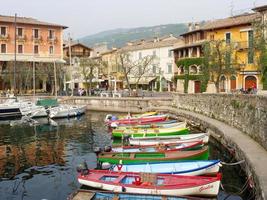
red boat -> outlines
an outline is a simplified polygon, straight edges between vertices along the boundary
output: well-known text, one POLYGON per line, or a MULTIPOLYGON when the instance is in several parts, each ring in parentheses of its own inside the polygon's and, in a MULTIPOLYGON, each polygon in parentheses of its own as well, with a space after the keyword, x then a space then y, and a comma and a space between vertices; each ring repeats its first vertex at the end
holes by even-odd
POLYGON ((198 176, 188 176, 165 174, 134 173, 132 172, 114 172, 106 170, 85 170, 83 173, 78 175, 78 179, 79 183, 88 186, 96 188, 100 188, 106 190, 116 192, 124 192, 146 194, 173 195, 183 195, 206 196, 215 196, 218 194, 220 185, 221 175, 219 172, 216 177, 198 176))
POLYGON ((160 115, 158 116, 151 116, 139 118, 124 119, 112 120, 108 120, 107 123, 108 125, 112 125, 127 124, 131 124, 135 125, 142 124, 146 124, 150 123, 157 122, 165 121, 167 119, 167 115, 160 115))

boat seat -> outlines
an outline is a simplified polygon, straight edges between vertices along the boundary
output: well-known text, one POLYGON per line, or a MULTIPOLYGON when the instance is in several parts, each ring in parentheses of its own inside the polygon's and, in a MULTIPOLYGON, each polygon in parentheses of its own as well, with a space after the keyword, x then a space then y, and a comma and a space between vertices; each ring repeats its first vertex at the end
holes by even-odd
POLYGON ((133 153, 130 154, 130 159, 134 159, 135 158, 135 154, 133 153))

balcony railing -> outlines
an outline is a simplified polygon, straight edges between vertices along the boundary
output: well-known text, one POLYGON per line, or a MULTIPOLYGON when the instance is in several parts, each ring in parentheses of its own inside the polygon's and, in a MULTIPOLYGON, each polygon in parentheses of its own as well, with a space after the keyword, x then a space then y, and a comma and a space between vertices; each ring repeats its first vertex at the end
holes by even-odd
POLYGON ((27 36, 25 35, 17 35, 16 37, 19 42, 25 42, 27 40, 27 36))
POLYGON ((9 35, 7 34, 5 35, 0 35, 0 39, 1 41, 5 41, 9 40, 9 35))
POLYGON ((237 42, 235 43, 235 47, 237 51, 242 51, 248 49, 249 47, 248 41, 243 41, 241 42, 237 42))
POLYGON ((37 43, 44 41, 43 40, 42 36, 37 37, 33 36, 32 37, 32 41, 36 42, 37 43))
MULTIPOLYGON (((74 56, 79 57, 89 57, 90 56, 90 52, 82 52, 72 51, 71 54, 72 57, 76 57, 74 56)), ((69 52, 67 52, 67 57, 69 57, 69 52)))
POLYGON ((54 44, 55 43, 57 43, 58 39, 57 41, 57 37, 52 37, 48 36, 47 39, 47 41, 54 44))

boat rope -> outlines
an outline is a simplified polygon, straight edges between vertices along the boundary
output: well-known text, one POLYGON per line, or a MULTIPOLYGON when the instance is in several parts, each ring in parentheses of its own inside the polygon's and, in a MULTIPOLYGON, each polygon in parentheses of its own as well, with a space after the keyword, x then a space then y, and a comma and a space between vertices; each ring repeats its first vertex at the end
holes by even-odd
POLYGON ((232 166, 241 164, 245 162, 245 160, 243 160, 233 163, 228 163, 221 161, 220 163, 223 165, 232 166))
MULTIPOLYGON (((252 182, 251 178, 251 174, 247 179, 246 181, 240 190, 240 191, 233 193, 231 193, 224 198, 223 200, 225 200, 229 198, 230 196, 235 195, 240 195, 242 194, 246 191, 249 186, 251 187, 251 180, 252 182)), ((228 194, 229 192, 226 191, 225 188, 221 182, 220 186, 221 185, 222 190, 227 192, 228 194)), ((227 184, 226 186, 234 188, 236 188, 235 186, 227 184)))

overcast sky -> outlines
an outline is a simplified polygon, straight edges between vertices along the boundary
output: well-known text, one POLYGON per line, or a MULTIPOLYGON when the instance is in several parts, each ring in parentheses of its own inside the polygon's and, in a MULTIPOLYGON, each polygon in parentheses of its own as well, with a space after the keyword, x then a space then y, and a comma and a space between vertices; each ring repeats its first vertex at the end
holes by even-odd
POLYGON ((16 13, 20 16, 29 17, 33 17, 38 19, 44 21, 62 24, 69 27, 65 32, 65 34, 70 33, 72 37, 77 38, 103 31, 118 28, 127 28, 145 26, 150 26, 162 24, 197 21, 220 18, 230 16, 231 10, 232 9, 234 14, 239 14, 242 12, 248 12, 252 7, 267 4, 267 0, 4 0, 0 0, 1 4, 0 9, 0 14, 5 15, 13 15, 16 13))

